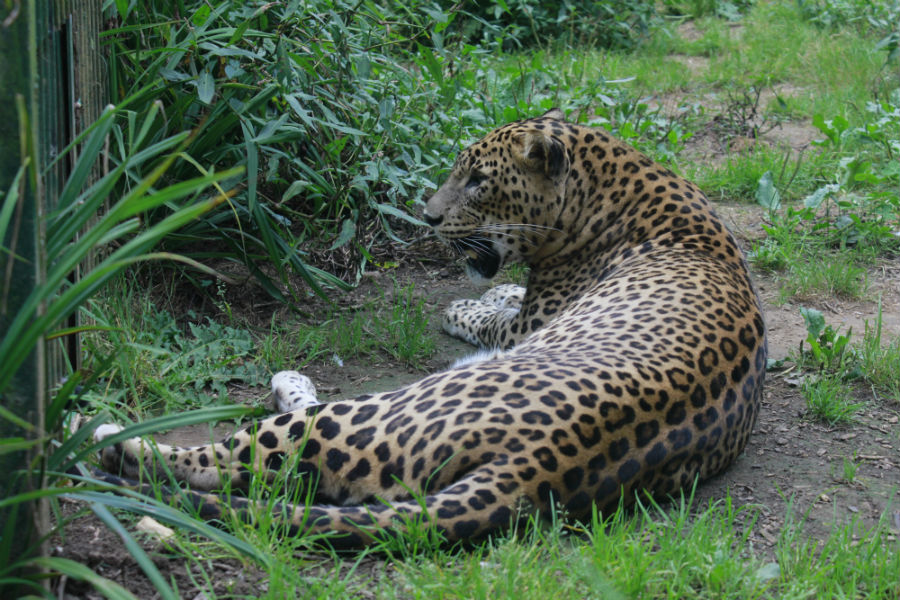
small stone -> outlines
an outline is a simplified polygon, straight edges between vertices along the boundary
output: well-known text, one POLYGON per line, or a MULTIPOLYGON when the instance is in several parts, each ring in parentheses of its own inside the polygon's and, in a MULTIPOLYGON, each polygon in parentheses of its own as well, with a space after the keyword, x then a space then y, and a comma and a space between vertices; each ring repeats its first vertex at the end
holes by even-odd
POLYGON ((161 541, 166 541, 172 538, 175 534, 173 530, 161 524, 157 521, 148 516, 144 516, 136 525, 136 529, 145 533, 161 541))

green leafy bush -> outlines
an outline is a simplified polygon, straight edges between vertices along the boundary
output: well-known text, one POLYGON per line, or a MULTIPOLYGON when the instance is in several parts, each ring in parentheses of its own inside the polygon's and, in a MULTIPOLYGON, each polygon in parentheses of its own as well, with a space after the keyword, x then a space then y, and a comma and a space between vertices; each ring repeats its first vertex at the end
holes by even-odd
POLYGON ((797 0, 797 5, 803 17, 813 23, 824 28, 833 28, 849 26, 854 26, 863 31, 879 35, 884 35, 895 32, 897 22, 900 17, 900 3, 896 0, 797 0))
MULTIPOLYGON (((316 288, 352 286, 370 256, 368 249, 381 238, 402 242, 420 222, 414 215, 459 148, 510 117, 510 95, 514 117, 532 116, 554 100, 532 96, 524 77, 499 76, 482 62, 507 44, 542 43, 573 33, 596 43, 627 46, 650 22, 652 3, 609 0, 594 2, 508 2, 441 5, 425 2, 372 4, 340 0, 255 4, 174 0, 152 0, 138 5, 118 3, 121 25, 104 34, 111 52, 112 86, 118 98, 135 95, 131 107, 138 116, 156 105, 162 110, 147 139, 148 144, 183 126, 196 130, 186 151, 199 162, 221 168, 242 164, 247 170, 229 204, 166 241, 167 247, 199 259, 242 263, 271 295, 286 301, 292 292, 286 278, 292 270, 316 288), (466 40, 489 39, 476 48, 466 40)), ((154 220, 176 207, 169 206, 151 215, 154 220)), ((169 176, 178 180, 184 175, 177 168, 169 176)), ((129 140, 117 140, 119 148, 129 148, 129 140)))
MULTIPOLYGON (((632 48, 646 34, 655 15, 654 3, 647 0, 565 0, 561 2, 545 0, 473 0, 462 3, 463 10, 467 11, 467 18, 456 20, 457 28, 471 37, 477 33, 485 41, 500 41, 505 49, 521 48, 535 45, 540 47, 574 43, 611 48, 632 48)), ((446 1, 443 5, 447 11, 455 4, 446 1)))
POLYGON ((165 116, 157 123, 157 135, 188 125, 197 127, 188 152, 195 158, 221 166, 245 165, 246 179, 229 206, 198 223, 167 243, 195 256, 243 261, 271 294, 282 298, 282 288, 276 283, 291 267, 311 284, 343 285, 340 280, 308 265, 299 247, 314 235, 333 250, 379 230, 392 236, 398 222, 418 223, 409 210, 432 185, 426 177, 433 168, 443 166, 447 151, 430 140, 446 138, 437 116, 426 109, 428 101, 438 102, 435 91, 423 91, 415 59, 420 51, 434 62, 433 77, 444 74, 440 54, 413 43, 417 37, 434 33, 415 12, 384 14, 375 6, 336 2, 268 4, 259 7, 227 2, 211 8, 205 3, 160 2, 150 2, 128 14, 122 26, 108 33, 113 62, 113 86, 121 96, 138 93, 138 112, 159 102, 165 116), (401 38, 385 23, 400 20, 412 34, 401 38), (276 277, 262 270, 256 264, 261 257, 277 268, 276 277))
POLYGON ((754 0, 663 0, 663 5, 667 12, 681 16, 687 16, 695 19, 707 16, 716 16, 731 20, 739 20, 743 13, 747 12, 756 1, 754 0))

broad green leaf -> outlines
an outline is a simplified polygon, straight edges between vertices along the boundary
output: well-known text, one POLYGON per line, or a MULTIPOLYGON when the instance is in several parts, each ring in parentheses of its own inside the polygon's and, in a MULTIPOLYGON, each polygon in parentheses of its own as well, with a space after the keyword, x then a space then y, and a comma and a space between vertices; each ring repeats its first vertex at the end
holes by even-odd
POLYGON ((417 226, 428 227, 426 223, 414 217, 407 212, 385 203, 373 203, 373 205, 380 213, 390 215, 399 218, 417 226))
POLYGON ((199 26, 204 25, 207 21, 211 13, 211 7, 207 4, 201 4, 197 10, 194 13, 191 19, 194 25, 199 26))
POLYGON ((115 0, 115 5, 120 18, 124 21, 127 19, 128 13, 129 0, 115 0))
POLYGON ((301 180, 294 180, 283 194, 281 200, 282 203, 286 202, 305 191, 310 185, 309 181, 301 180))
POLYGON ((418 45, 418 51, 423 60, 424 65, 434 81, 441 81, 443 73, 442 67, 438 59, 434 54, 432 50, 426 46, 418 45))
POLYGON ((342 223, 341 232, 330 247, 330 250, 334 250, 345 245, 355 237, 356 233, 356 225, 354 221, 350 219, 345 219, 342 223))
POLYGON ((828 184, 819 188, 814 192, 805 198, 803 202, 805 207, 808 208, 817 209, 827 197, 838 191, 839 187, 837 184, 828 184))
POLYGON ((199 74, 197 82, 198 96, 199 100, 205 104, 211 104, 215 93, 215 82, 213 76, 208 70, 204 70, 199 74))
POLYGON ((240 40, 248 28, 251 23, 250 18, 241 23, 234 31, 230 37, 228 41, 229 45, 233 44, 240 40))
POLYGON ((809 337, 813 339, 817 339, 825 327, 825 319, 822 313, 814 308, 800 307, 800 312, 804 320, 809 337))
POLYGON ((760 177, 756 193, 756 199, 758 204, 772 211, 778 210, 781 204, 780 195, 774 184, 771 171, 768 171, 760 177))

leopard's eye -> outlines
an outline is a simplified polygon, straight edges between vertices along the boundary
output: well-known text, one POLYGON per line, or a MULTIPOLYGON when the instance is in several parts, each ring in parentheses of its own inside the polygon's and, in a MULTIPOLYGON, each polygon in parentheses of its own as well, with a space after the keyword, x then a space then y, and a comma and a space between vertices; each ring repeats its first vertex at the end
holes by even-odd
POLYGON ((480 173, 474 170, 470 175, 465 187, 468 190, 473 190, 477 188, 481 183, 487 179, 487 176, 480 173))

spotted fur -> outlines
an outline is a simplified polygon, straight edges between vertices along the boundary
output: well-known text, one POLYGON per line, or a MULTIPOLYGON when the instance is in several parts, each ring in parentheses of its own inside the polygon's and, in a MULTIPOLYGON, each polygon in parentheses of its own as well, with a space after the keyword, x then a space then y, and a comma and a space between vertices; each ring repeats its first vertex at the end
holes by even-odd
MULTIPOLYGON (((191 448, 162 447, 169 468, 194 490, 218 490, 225 479, 240 489, 254 477, 269 477, 298 452, 297 472, 317 484, 313 508, 283 507, 295 533, 333 531, 336 546, 359 547, 373 542, 373 527, 402 529, 403 517, 417 517, 439 529, 449 541, 476 539, 505 528, 534 510, 547 514, 556 506, 575 518, 587 516, 594 504, 604 511, 631 500, 640 489, 661 497, 723 470, 742 452, 758 413, 766 363, 766 334, 759 303, 739 247, 697 187, 598 129, 565 123, 557 110, 540 117, 503 126, 460 153, 447 182, 429 199, 424 216, 440 238, 466 255, 470 273, 490 279, 503 264, 520 260, 531 267, 527 287, 451 304, 444 317, 444 329, 482 347, 499 349, 394 391, 297 410, 263 420, 219 444, 191 448)), ((134 438, 103 450, 102 465, 132 477, 154 467, 140 440, 134 438)), ((224 510, 243 510, 246 500, 195 494, 203 515, 215 519, 224 510)))

